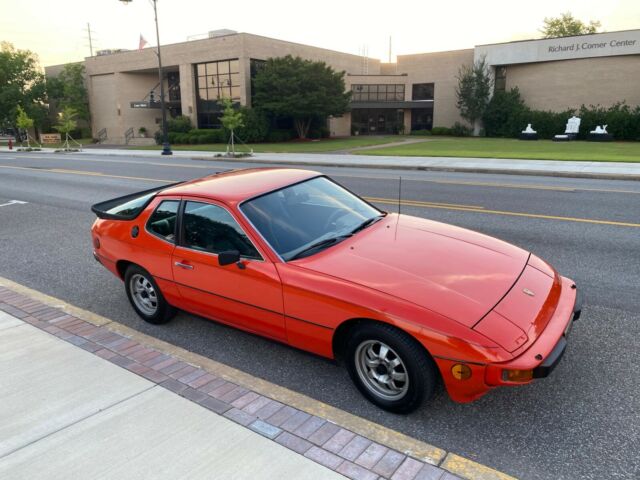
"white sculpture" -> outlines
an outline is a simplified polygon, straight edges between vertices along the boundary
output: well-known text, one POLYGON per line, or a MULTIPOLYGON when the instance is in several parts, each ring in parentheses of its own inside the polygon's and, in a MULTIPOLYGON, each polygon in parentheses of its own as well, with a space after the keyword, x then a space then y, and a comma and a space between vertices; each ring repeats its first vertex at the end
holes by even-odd
POLYGON ((581 121, 581 119, 575 116, 572 116, 568 121, 566 125, 565 135, 566 134, 578 134, 581 121))
POLYGON ((603 134, 608 134, 607 130, 607 125, 603 125, 602 127, 598 125, 595 130, 590 131, 591 134, 600 134, 605 135, 603 134))
POLYGON ((535 134, 538 132, 534 130, 533 131, 532 124, 529 123, 526 128, 526 129, 521 132, 521 133, 526 134, 535 134))
POLYGON ((576 134, 579 132, 580 122, 581 124, 581 119, 575 116, 572 116, 568 121, 566 125, 566 129, 565 132, 567 134, 576 134))

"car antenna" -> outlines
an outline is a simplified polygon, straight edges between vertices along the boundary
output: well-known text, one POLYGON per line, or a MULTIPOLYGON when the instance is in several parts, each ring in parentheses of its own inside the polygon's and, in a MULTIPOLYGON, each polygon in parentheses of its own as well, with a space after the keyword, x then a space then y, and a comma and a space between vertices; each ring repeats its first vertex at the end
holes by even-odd
POLYGON ((401 213, 401 205, 402 185, 402 178, 403 177, 399 176, 398 197, 398 213, 395 231, 394 237, 394 241, 396 239, 398 226, 401 213))

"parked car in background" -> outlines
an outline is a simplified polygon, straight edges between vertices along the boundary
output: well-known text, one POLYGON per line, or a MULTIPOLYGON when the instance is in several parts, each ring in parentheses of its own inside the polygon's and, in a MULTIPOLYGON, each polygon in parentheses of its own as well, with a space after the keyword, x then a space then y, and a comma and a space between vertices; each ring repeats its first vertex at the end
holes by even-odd
POLYGON ((441 381, 454 401, 469 403, 496 387, 522 385, 548 375, 563 357, 571 324, 581 314, 576 285, 535 255, 497 239, 449 225, 415 217, 385 213, 318 172, 293 169, 252 169, 227 172, 134 194, 96 204, 92 208, 98 217, 92 228, 94 258, 124 281, 126 293, 136 313, 149 323, 166 323, 179 308, 329 358, 343 361, 358 389, 373 403, 393 412, 410 412, 431 396, 441 381))

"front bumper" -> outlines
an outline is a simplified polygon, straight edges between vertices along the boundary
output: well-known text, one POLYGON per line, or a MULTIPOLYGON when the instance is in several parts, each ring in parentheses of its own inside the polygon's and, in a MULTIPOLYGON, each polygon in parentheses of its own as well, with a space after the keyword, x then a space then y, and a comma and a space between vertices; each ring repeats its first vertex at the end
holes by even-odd
POLYGON ((476 364, 458 360, 435 357, 445 385, 451 399, 457 402, 465 403, 478 399, 494 388, 500 386, 514 386, 529 383, 536 378, 542 378, 547 376, 554 370, 561 360, 567 347, 567 336, 574 321, 580 317, 582 306, 582 296, 571 279, 561 278, 561 294, 554 312, 546 327, 534 342, 522 353, 515 358, 507 362, 483 364, 476 364), (530 371, 529 380, 521 381, 508 381, 503 378, 504 370, 517 370, 530 371), (453 367, 461 363, 466 365, 473 371, 469 380, 457 380, 452 374, 453 367))
POLYGON ((536 341, 523 354, 508 362, 492 364, 487 365, 485 373, 485 381, 489 386, 508 385, 515 385, 528 383, 533 379, 546 377, 554 370, 561 360, 567 347, 567 337, 575 320, 580 317, 582 308, 582 295, 572 281, 566 278, 562 278, 562 294, 555 312, 545 329, 536 341), (533 371, 532 378, 528 381, 511 381, 503 379, 503 373, 508 370, 533 371))
POLYGON ((533 378, 543 378, 548 376, 555 368, 558 365, 566 350, 567 344, 567 337, 572 327, 574 321, 576 321, 581 315, 583 297, 581 291, 576 290, 576 298, 572 318, 563 334, 549 356, 537 367, 533 369, 533 378))

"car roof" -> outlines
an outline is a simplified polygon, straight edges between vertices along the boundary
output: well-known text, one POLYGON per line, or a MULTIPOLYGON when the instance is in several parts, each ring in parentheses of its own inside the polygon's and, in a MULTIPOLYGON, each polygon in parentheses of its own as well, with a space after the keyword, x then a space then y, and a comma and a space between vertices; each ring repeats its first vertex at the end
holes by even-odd
POLYGON ((308 170, 284 168, 249 168, 224 172, 193 180, 174 186, 162 191, 159 195, 171 195, 180 196, 185 195, 209 198, 229 203, 239 203, 245 200, 321 175, 319 172, 308 170))

